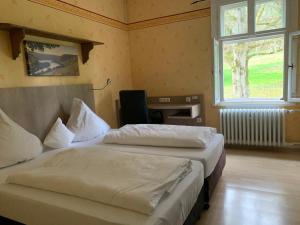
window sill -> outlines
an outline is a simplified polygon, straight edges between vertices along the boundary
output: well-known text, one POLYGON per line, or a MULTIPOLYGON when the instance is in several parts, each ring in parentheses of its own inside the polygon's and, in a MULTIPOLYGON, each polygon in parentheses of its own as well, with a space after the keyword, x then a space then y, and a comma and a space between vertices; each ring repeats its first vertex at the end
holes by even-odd
POLYGON ((261 100, 254 100, 252 101, 226 101, 215 104, 215 107, 222 108, 233 107, 246 108, 253 107, 257 108, 268 107, 281 107, 294 106, 295 104, 294 102, 290 102, 278 100, 279 101, 273 100, 265 100, 267 101, 261 100))

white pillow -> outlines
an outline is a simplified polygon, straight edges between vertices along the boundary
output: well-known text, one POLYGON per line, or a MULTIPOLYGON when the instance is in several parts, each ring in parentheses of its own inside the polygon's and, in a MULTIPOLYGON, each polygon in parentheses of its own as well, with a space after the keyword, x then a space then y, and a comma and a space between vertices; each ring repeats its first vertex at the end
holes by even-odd
POLYGON ((52 148, 64 148, 69 146, 72 142, 75 136, 76 135, 72 132, 65 126, 60 118, 58 118, 56 122, 55 122, 47 136, 44 141, 44 145, 49 147, 52 148))
POLYGON ((42 153, 43 147, 41 142, 39 138, 28 132, 13 121, 0 109, 0 168, 5 167, 19 163, 34 158, 38 155, 42 153))
POLYGON ((104 135, 110 130, 110 126, 103 120, 99 117, 81 100, 77 98, 74 98, 73 101, 70 118, 69 119, 67 125, 68 129, 70 129, 75 135, 74 143, 75 142, 87 141, 99 136, 104 135))

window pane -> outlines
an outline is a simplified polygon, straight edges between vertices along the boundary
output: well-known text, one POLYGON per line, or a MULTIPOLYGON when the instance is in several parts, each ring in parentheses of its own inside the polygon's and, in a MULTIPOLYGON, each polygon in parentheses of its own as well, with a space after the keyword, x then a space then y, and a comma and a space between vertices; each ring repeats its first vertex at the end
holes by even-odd
POLYGON ((256 31, 260 31, 276 29, 283 28, 285 27, 285 0, 256 0, 256 5, 255 9, 256 13, 256 31))
POLYGON ((248 10, 247 1, 243 1, 243 2, 227 5, 221 6, 221 36, 228 36, 232 35, 243 34, 248 32, 248 10))
POLYGON ((283 95, 284 67, 284 36, 278 36, 266 39, 246 40, 232 43, 225 42, 223 46, 223 65, 224 87, 224 99, 254 98, 267 99, 281 99, 283 95))

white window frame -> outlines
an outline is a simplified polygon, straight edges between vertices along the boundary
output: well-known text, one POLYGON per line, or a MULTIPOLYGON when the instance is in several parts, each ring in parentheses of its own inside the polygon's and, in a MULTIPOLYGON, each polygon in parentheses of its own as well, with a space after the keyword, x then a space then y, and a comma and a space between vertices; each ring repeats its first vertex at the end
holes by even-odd
MULTIPOLYGON (((211 0, 212 14, 212 31, 213 45, 217 41, 219 48, 219 57, 218 64, 219 71, 214 71, 214 82, 219 78, 219 89, 217 92, 214 88, 214 102, 217 106, 219 104, 246 103, 246 104, 255 102, 255 104, 282 104, 286 101, 290 100, 290 95, 287 93, 290 93, 289 83, 289 69, 288 65, 289 61, 289 32, 296 29, 296 22, 299 20, 295 19, 296 15, 298 19, 298 11, 294 8, 298 8, 298 0, 285 0, 285 28, 276 29, 264 31, 255 32, 255 0, 211 0), (251 98, 247 99, 233 99, 225 101, 223 87, 224 87, 223 72, 223 43, 227 41, 232 41, 246 39, 256 39, 262 37, 269 37, 277 35, 283 35, 285 39, 284 48, 284 74, 283 97, 282 99, 255 99, 251 98), (221 37, 221 6, 229 4, 233 4, 248 1, 248 33, 221 37), (219 91, 219 96, 216 95, 219 91), (297 7, 294 7, 296 3, 297 7)), ((213 61, 215 65, 215 55, 213 55, 213 61)))
POLYGON ((292 51, 293 45, 293 37, 296 36, 300 36, 300 31, 295 31, 297 32, 291 32, 289 36, 289 47, 288 72, 289 73, 288 80, 288 89, 290 90, 288 93, 288 101, 293 102, 300 102, 300 97, 293 97, 293 92, 294 92, 296 88, 295 83, 296 83, 294 75, 292 69, 289 67, 293 64, 294 64, 292 60, 293 58, 292 53, 294 52, 292 51))

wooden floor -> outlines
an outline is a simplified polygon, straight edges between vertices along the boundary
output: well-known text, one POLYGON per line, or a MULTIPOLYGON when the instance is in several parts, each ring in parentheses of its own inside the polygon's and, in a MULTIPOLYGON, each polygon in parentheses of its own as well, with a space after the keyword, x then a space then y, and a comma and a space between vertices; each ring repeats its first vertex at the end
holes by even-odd
POLYGON ((204 212, 200 220, 197 225, 300 225, 300 150, 286 151, 278 151, 238 150, 227 150, 227 161, 225 170, 212 199, 210 209, 204 212))

